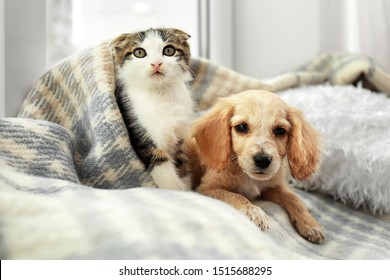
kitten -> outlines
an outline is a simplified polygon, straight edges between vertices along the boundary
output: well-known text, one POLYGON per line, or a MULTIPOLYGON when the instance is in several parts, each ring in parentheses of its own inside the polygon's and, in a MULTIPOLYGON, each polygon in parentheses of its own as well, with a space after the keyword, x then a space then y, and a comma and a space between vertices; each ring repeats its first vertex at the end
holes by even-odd
POLYGON ((191 37, 184 32, 176 29, 167 29, 150 29, 145 31, 129 34, 122 34, 112 41, 111 46, 116 66, 117 85, 116 92, 117 100, 128 130, 131 144, 139 158, 143 163, 146 170, 151 172, 151 176, 158 187, 168 189, 189 189, 191 183, 187 182, 185 161, 182 149, 184 139, 188 137, 191 117, 193 110, 193 105, 189 87, 192 77, 189 64, 190 60, 190 48, 187 40, 191 37))

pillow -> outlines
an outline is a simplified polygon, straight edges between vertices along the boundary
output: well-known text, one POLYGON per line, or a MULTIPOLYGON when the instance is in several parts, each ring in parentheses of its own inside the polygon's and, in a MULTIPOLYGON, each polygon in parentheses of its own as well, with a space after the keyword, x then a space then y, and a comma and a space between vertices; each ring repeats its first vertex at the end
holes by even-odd
POLYGON ((373 213, 390 213, 390 99, 382 94, 375 94, 367 90, 350 86, 314 86, 289 90, 280 93, 283 99, 290 105, 301 109, 310 123, 322 134, 323 154, 322 163, 318 172, 307 182, 299 182, 299 186, 307 190, 317 190, 331 195, 345 204, 358 208, 362 207, 369 210, 373 213))

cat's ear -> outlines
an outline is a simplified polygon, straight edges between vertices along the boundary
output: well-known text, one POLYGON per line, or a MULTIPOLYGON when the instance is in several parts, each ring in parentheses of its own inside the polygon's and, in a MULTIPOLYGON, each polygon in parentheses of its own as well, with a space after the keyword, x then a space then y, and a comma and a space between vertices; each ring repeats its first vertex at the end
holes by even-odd
POLYGON ((184 38, 186 40, 190 39, 191 37, 190 35, 183 31, 178 29, 171 29, 172 33, 177 36, 180 37, 184 38))
POLYGON ((111 43, 110 46, 111 51, 114 57, 115 61, 116 64, 121 65, 122 62, 124 58, 127 54, 129 50, 128 49, 129 47, 132 43, 136 39, 134 34, 126 33, 124 33, 115 38, 111 43))
POLYGON ((125 33, 120 35, 119 36, 112 40, 110 44, 110 48, 114 51, 121 49, 127 45, 129 39, 132 35, 133 34, 125 33))

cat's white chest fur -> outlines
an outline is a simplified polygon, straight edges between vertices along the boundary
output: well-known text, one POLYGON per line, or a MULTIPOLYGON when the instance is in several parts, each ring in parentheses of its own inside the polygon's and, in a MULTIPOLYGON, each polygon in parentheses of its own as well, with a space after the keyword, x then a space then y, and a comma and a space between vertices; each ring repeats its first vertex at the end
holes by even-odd
POLYGON ((188 135, 192 111, 192 102, 190 93, 184 84, 180 84, 165 91, 157 91, 134 88, 128 90, 126 93, 131 103, 132 108, 139 121, 140 125, 146 129, 150 138, 151 138, 158 148, 172 152, 179 140, 183 139, 188 135))
POLYGON ((167 189, 189 189, 190 184, 178 175, 176 163, 183 162, 183 154, 179 144, 188 137, 193 109, 191 95, 186 85, 192 78, 190 73, 189 60, 190 51, 187 41, 190 36, 184 32, 174 29, 151 29, 135 34, 124 34, 115 39, 112 47, 117 65, 118 78, 123 87, 123 100, 121 100, 125 112, 132 123, 127 123, 131 143, 137 154, 147 169, 151 171, 152 178, 159 187, 167 189))

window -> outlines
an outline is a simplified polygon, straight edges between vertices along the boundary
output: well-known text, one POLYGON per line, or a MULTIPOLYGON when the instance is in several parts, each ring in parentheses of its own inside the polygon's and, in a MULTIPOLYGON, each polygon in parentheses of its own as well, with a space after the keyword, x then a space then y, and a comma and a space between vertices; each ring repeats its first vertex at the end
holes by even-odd
POLYGON ((175 27, 184 30, 192 36, 190 42, 192 52, 194 56, 199 56, 198 35, 198 0, 121 0, 47 0, 47 65, 49 67, 71 54, 75 52, 97 44, 102 41, 107 39, 111 39, 122 33, 127 33, 142 30, 151 27, 175 27))
POLYGON ((129 32, 147 28, 160 26, 181 28, 193 36, 189 42, 194 56, 199 56, 199 6, 201 2, 210 0, 88 0, 36 0, 32 1, 20 0, 1 1, 0 6, 5 9, 0 11, 4 16, 4 22, 0 26, 2 32, 0 36, 0 50, 4 68, 0 68, 0 117, 7 116, 16 116, 20 106, 32 86, 43 73, 60 61, 73 53, 96 44, 106 39, 112 38, 124 32, 129 32))

